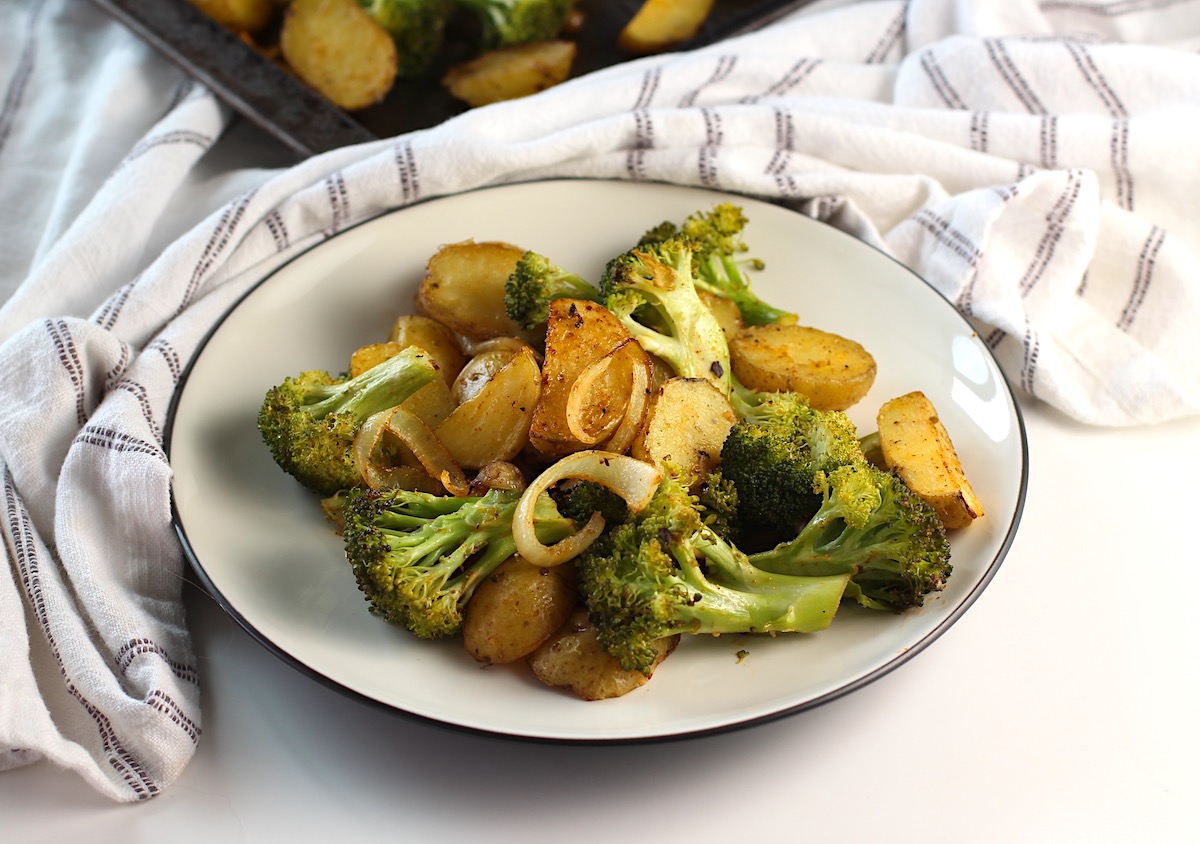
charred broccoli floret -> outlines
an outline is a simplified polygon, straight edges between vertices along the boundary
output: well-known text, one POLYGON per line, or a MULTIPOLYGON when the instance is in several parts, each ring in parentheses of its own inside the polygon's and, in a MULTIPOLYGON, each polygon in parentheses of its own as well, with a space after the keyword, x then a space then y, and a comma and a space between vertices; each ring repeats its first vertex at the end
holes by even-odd
POLYGON ((600 301, 600 292, 597 287, 582 277, 559 266, 543 255, 534 251, 526 251, 521 257, 506 282, 504 299, 507 316, 526 329, 532 331, 544 328, 548 319, 550 302, 557 298, 567 298, 600 301))
MULTIPOLYGON (((466 604, 480 582, 517 551, 512 532, 512 517, 522 493, 494 488, 482 496, 450 497, 399 489, 372 490, 358 489, 347 495, 342 512, 345 551, 359 586, 374 612, 421 638, 432 639, 455 635, 461 628, 466 604)), ((567 537, 574 531, 574 522, 560 514, 548 496, 542 495, 535 509, 535 528, 541 540, 549 544, 567 537)))
POLYGON ((483 46, 488 49, 538 41, 553 39, 561 32, 574 5, 574 0, 452 0, 459 5, 475 13, 481 24, 483 46))
POLYGON ((331 376, 326 370, 310 370, 288 378, 268 391, 258 414, 258 427, 277 464, 306 487, 324 497, 360 485, 362 480, 353 457, 353 442, 360 427, 371 415, 398 405, 438 375, 433 358, 419 348, 410 347, 353 378, 331 376))
POLYGON ((447 23, 454 8, 450 0, 358 0, 359 4, 391 35, 397 46, 397 77, 408 78, 418 76, 428 70, 443 47, 447 23))
POLYGON ((646 351, 662 359, 682 378, 707 378, 726 395, 730 394, 731 382, 728 344, 719 322, 697 294, 693 269, 694 243, 686 238, 676 237, 658 243, 639 246, 611 260, 606 267, 600 285, 604 305, 617 316, 646 351))
POLYGON ((770 573, 751 564, 746 555, 716 533, 706 520, 703 508, 681 483, 667 476, 647 506, 619 524, 611 526, 575 561, 583 597, 600 645, 626 669, 648 672, 656 659, 655 641, 681 633, 702 634, 812 632, 828 627, 838 609, 849 575, 794 576, 770 573))
POLYGON ((905 485, 898 476, 864 462, 845 465, 817 477, 822 502, 816 512, 793 539, 749 556, 750 563, 765 570, 798 576, 850 573, 851 579, 846 595, 866 607, 899 611, 922 605, 926 596, 943 588, 951 572, 950 547, 943 526, 935 511, 905 485))

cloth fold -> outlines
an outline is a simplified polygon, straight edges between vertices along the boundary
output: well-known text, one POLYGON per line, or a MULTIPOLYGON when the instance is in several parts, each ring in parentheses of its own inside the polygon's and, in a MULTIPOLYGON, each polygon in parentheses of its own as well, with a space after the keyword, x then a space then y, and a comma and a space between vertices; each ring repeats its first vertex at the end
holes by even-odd
POLYGON ((70 0, 38 0, 22 10, 6 10, 0 62, 0 225, 26 245, 0 267, 12 296, 0 311, 0 489, 8 567, 0 586, 0 769, 44 759, 75 771, 116 801, 151 798, 180 777, 201 737, 196 663, 180 600, 184 561, 170 521, 170 467, 162 444, 166 410, 187 362, 215 321, 247 289, 293 256, 384 210, 486 185, 559 176, 664 181, 766 197, 849 231, 912 268, 957 306, 986 340, 1024 402, 1040 400, 1087 424, 1151 425, 1200 412, 1200 344, 1192 327, 1200 316, 1200 221, 1192 214, 1200 173, 1191 145, 1200 128, 1200 0, 1146 3, 927 0, 819 3, 756 32, 694 52, 640 59, 572 81, 535 97, 475 110, 432 129, 331 152, 283 169, 237 171, 201 186, 195 177, 233 117, 210 93, 175 76, 169 85, 146 81, 164 68, 131 36, 70 0), (57 184, 49 170, 27 173, 58 79, 43 59, 83 30, 115 55, 90 84, 101 100, 81 100, 89 128, 61 146, 70 161, 98 160, 110 109, 117 135, 138 124, 111 92, 134 89, 145 124, 86 201, 59 184, 54 203, 20 213, 21 192, 57 184), (160 247, 166 218, 180 223, 168 246, 160 247))

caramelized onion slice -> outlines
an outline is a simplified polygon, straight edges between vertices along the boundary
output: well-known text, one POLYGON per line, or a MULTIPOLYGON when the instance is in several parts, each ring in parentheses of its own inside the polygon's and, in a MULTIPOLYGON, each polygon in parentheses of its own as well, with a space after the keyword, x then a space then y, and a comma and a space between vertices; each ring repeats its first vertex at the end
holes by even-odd
POLYGON ((470 484, 462 470, 445 447, 424 422, 401 406, 393 409, 387 420, 387 430, 401 441, 412 453, 429 475, 438 479, 449 493, 456 496, 466 496, 470 490, 470 484))
POLYGON ((467 495, 469 484, 464 474, 428 427, 417 417, 400 406, 372 414, 362 425, 356 435, 352 452, 356 468, 366 484, 373 489, 393 487, 431 491, 429 480, 436 479, 444 489, 454 495, 467 495), (421 466, 384 466, 376 462, 375 455, 385 433, 395 436, 412 452, 421 466))
POLYGON ((545 470, 526 488, 514 511, 513 534, 519 554, 534 565, 553 566, 568 561, 584 551, 600 534, 604 527, 604 519, 598 512, 575 534, 550 546, 542 544, 536 535, 534 520, 535 505, 540 495, 559 482, 566 479, 588 480, 597 483, 622 497, 634 513, 645 507, 661 482, 662 474, 656 466, 628 456, 595 450, 586 450, 563 457, 545 470))
POLYGON ((622 454, 629 451, 644 421, 649 401, 650 389, 650 365, 645 361, 644 356, 635 353, 640 350, 631 345, 637 341, 630 340, 623 344, 615 351, 626 356, 630 363, 630 377, 629 396, 621 422, 612 435, 603 446, 605 451, 622 454))

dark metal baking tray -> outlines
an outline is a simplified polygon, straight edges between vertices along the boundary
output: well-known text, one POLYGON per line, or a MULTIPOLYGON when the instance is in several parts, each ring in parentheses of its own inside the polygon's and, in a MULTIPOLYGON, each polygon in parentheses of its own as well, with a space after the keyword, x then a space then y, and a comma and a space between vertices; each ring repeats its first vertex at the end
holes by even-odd
MULTIPOLYGON (((439 81, 444 68, 467 57, 468 44, 450 39, 440 65, 422 80, 400 80, 381 104, 350 114, 333 106, 286 70, 201 13, 186 0, 92 0, 245 116, 302 158, 337 147, 378 139, 437 125, 466 108, 442 89, 439 81)), ((578 0, 586 22, 574 39, 579 47, 572 75, 577 76, 634 58, 616 47, 616 34, 641 4, 642 0, 578 0)), ((682 47, 691 49, 755 28, 812 0, 716 0, 712 13, 698 36, 682 47)))

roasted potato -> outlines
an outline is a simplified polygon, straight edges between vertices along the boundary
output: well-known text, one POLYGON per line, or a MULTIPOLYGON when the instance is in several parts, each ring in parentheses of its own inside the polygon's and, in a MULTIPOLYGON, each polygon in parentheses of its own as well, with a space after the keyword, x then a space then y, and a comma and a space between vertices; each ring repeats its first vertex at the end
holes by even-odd
POLYGON ((722 328, 727 340, 731 340, 746 327, 738 305, 731 299, 715 295, 706 291, 697 290, 701 299, 713 314, 722 328))
POLYGON ((511 244, 493 241, 479 242, 469 240, 440 247, 428 261, 424 277, 416 296, 415 304, 418 312, 473 340, 484 340, 501 337, 518 337, 523 335, 521 328, 507 316, 504 303, 505 283, 525 250, 511 244))
MULTIPOLYGON (((449 388, 443 379, 435 379, 404 401, 403 406, 432 428, 441 423, 455 407, 449 388)), ((389 342, 368 344, 357 349, 351 356, 349 371, 350 376, 354 377, 406 348, 408 344, 389 342)))
POLYGON ((586 422, 597 430, 603 430, 608 423, 604 416, 620 421, 627 409, 630 397, 630 366, 643 366, 649 381, 650 361, 640 345, 631 342, 631 336, 625 326, 609 311, 601 305, 586 300, 559 299, 551 301, 545 341, 545 355, 542 367, 542 388, 530 429, 530 442, 536 450, 544 455, 559 456, 596 445, 584 442, 572 432, 568 419, 568 407, 577 379, 591 367, 618 349, 623 349, 622 358, 613 364, 610 378, 597 379, 588 398, 594 417, 586 422))
POLYGON ((495 49, 450 68, 443 77, 442 84, 451 95, 472 107, 523 97, 559 84, 569 77, 576 53, 576 43, 566 40, 548 40, 495 49))
POLYGON ((466 607, 463 629, 463 640, 466 650, 479 662, 487 664, 507 664, 523 658, 535 650, 564 624, 576 605, 576 590, 571 565, 548 567, 533 565, 520 556, 512 556, 477 586, 466 607))
POLYGON ((396 319, 390 332, 389 340, 403 347, 415 345, 423 349, 434 359, 447 385, 452 385, 467 360, 467 356, 464 352, 456 335, 442 323, 428 317, 417 315, 402 315, 396 319))
POLYGON ((669 465, 683 477, 701 479, 719 462, 722 446, 737 417, 727 398, 708 379, 675 377, 667 380, 653 396, 644 425, 631 450, 633 456, 659 466, 669 465))
MULTIPOLYGON (((567 688, 583 700, 591 701, 619 697, 647 683, 651 675, 625 669, 599 645, 584 608, 576 608, 564 625, 526 659, 537 678, 546 685, 567 688)), ((658 643, 660 655, 651 672, 674 650, 680 638, 676 635, 662 640, 658 643)))
POLYGON ((633 53, 644 54, 662 52, 679 46, 695 36, 708 18, 715 0, 646 0, 618 35, 618 45, 623 49, 633 53))
POLYGON ((881 454, 886 467, 895 471, 915 493, 931 505, 947 529, 962 528, 984 515, 984 508, 966 477, 949 435, 932 403, 921 391, 914 391, 888 401, 882 405, 877 415, 881 454))
POLYGON ((279 7, 275 0, 189 0, 192 4, 218 23, 237 33, 257 33, 270 23, 279 7))
POLYGON ((444 421, 434 429, 436 435, 460 466, 475 469, 496 461, 510 461, 520 453, 528 442, 528 432, 540 390, 540 369, 532 349, 527 347, 498 372, 470 399, 456 407, 444 421))
POLYGON ((801 325, 767 325, 748 327, 737 334, 730 343, 731 366, 734 374, 740 382, 751 389, 762 392, 792 391, 806 397, 813 407, 823 410, 845 410, 863 398, 874 382, 877 369, 875 359, 859 343, 836 334, 801 325))
POLYGON ((392 37, 354 0, 292 0, 284 15, 279 44, 282 55, 296 75, 340 108, 351 110, 364 108, 382 100, 393 86, 397 70, 397 50, 392 37))

